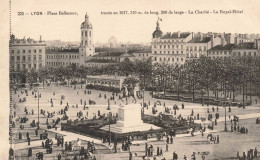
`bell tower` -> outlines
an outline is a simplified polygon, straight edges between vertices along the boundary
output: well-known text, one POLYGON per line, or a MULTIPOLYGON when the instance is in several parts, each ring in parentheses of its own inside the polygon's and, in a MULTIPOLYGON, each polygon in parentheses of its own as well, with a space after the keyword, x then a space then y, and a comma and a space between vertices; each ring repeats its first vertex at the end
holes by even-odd
POLYGON ((93 30, 92 25, 89 21, 89 17, 86 12, 85 19, 85 20, 81 25, 81 40, 79 49, 80 61, 80 65, 86 66, 85 65, 86 60, 92 59, 91 58, 94 54, 95 53, 95 49, 93 41, 93 30))

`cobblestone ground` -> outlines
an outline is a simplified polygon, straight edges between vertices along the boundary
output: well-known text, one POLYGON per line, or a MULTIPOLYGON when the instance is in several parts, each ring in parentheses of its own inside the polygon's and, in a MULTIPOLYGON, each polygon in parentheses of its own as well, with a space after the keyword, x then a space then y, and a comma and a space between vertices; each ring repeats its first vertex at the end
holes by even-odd
MULTIPOLYGON (((156 153, 157 146, 163 149, 163 156, 157 157, 157 159, 163 159, 164 156, 167 159, 172 159, 172 154, 174 150, 178 155, 179 159, 183 159, 185 154, 189 160, 194 151, 197 159, 201 159, 201 155, 198 153, 207 152, 206 159, 235 159, 238 151, 239 151, 240 155, 250 149, 254 149, 257 146, 260 151, 260 125, 255 123, 256 117, 260 117, 260 106, 257 104, 243 108, 232 107, 231 112, 227 112, 227 118, 228 132, 223 132, 224 128, 224 108, 219 106, 220 119, 217 126, 215 126, 213 135, 219 135, 220 139, 220 144, 210 144, 207 140, 207 133, 202 136, 200 134, 193 137, 189 136, 181 136, 174 138, 174 143, 169 145, 169 151, 165 153, 166 141, 161 141, 151 140, 147 143, 153 144, 156 153), (229 118, 229 116, 239 115, 243 115, 244 118, 239 121, 239 125, 248 128, 249 132, 248 134, 243 134, 236 132, 230 132, 231 128, 229 118)), ((56 146, 55 134, 47 129, 46 121, 47 117, 40 114, 40 133, 46 129, 50 137, 54 142, 53 154, 46 154, 46 150, 41 147, 41 141, 39 137, 35 136, 35 128, 31 128, 29 125, 33 119, 37 122, 37 107, 38 99, 33 96, 31 91, 29 91, 29 95, 27 96, 19 90, 16 94, 13 91, 12 96, 13 104, 16 104, 14 111, 16 111, 16 116, 14 119, 25 116, 30 120, 26 123, 24 123, 24 130, 19 129, 20 123, 16 123, 13 129, 13 137, 16 159, 28 159, 27 154, 28 144, 26 138, 26 132, 29 132, 32 141, 30 146, 33 151, 33 156, 29 159, 35 159, 35 154, 38 152, 44 152, 44 159, 57 159, 58 153, 61 153, 63 158, 67 157, 71 157, 78 154, 78 151, 64 153, 62 147, 56 146), (24 108, 26 107, 30 113, 33 108, 34 111, 34 115, 25 115, 24 108), (18 140, 18 132, 21 132, 23 136, 23 140, 18 140), (27 101, 23 103, 19 103, 19 99, 25 97, 27 101)), ((101 114, 108 113, 107 107, 108 101, 104 96, 111 97, 112 93, 108 92, 91 90, 92 95, 84 94, 84 89, 81 89, 79 84, 75 90, 74 87, 58 86, 53 85, 39 90, 41 97, 39 100, 41 109, 51 112, 63 109, 66 105, 68 103, 70 107, 67 113, 70 119, 77 119, 77 112, 82 111, 84 116, 86 116, 88 111, 88 117, 90 118, 100 110, 101 114), (87 110, 83 110, 83 106, 80 103, 81 98, 83 103, 86 101, 89 108, 87 110), (96 106, 89 106, 88 103, 89 99, 96 101, 96 106), (62 105, 60 105, 60 100, 62 94, 65 98, 62 105), (52 108, 50 101, 52 99, 54 103, 52 108), (79 108, 75 108, 77 104, 79 108), (99 97, 100 93, 102 97, 99 97)), ((176 117, 180 114, 185 117, 191 114, 192 110, 196 116, 199 112, 200 117, 208 117, 207 108, 209 108, 211 114, 215 115, 217 106, 202 106, 201 104, 185 103, 185 109, 181 109, 177 110, 176 117), (213 107, 215 108, 215 112, 211 111, 213 107)), ((107 159, 120 160, 129 159, 129 152, 112 153, 104 144, 96 144, 97 149, 94 154, 98 159, 107 159)), ((131 146, 131 152, 137 155, 132 158, 134 159, 143 159, 140 157, 144 156, 144 141, 131 146)), ((152 98, 148 92, 145 92, 144 100, 147 104, 150 101, 151 106, 145 109, 145 114, 152 114, 152 105, 158 100, 152 98)), ((181 108, 181 102, 166 100, 160 100, 161 104, 171 109, 171 112, 173 112, 172 108, 174 104, 178 105, 181 108)), ((115 97, 115 101, 110 101, 111 107, 111 112, 116 113, 119 104, 125 104, 125 99, 124 102, 115 97)), ((164 106, 158 106, 157 108, 158 112, 164 112, 164 106)), ((55 115, 53 118, 49 118, 49 122, 56 118, 61 115, 55 115)), ((82 140, 82 145, 85 147, 88 141, 82 140)), ((133 103, 133 98, 128 99, 128 104, 133 103)), ((137 103, 142 103, 143 99, 137 99, 137 103)), ((60 128, 60 124, 56 127, 60 128)))

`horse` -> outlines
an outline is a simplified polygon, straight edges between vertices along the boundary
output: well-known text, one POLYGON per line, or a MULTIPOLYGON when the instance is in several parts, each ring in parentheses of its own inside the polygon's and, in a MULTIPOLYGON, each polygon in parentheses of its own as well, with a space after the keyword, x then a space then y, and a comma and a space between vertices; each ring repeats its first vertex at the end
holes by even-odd
POLYGON ((133 97, 134 100, 132 100, 136 102, 135 103, 137 102, 136 97, 135 99, 134 91, 133 87, 128 86, 124 86, 124 88, 123 86, 121 90, 123 93, 123 95, 121 99, 123 101, 122 99, 125 98, 126 98, 126 104, 127 102, 127 98, 129 97, 133 97))

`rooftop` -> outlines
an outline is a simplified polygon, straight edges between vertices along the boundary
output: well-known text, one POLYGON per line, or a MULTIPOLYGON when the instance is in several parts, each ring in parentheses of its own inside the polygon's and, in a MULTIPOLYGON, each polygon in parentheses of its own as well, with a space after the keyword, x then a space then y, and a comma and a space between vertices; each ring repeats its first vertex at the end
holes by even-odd
POLYGON ((178 32, 175 32, 171 33, 170 32, 166 33, 165 35, 163 35, 161 39, 167 39, 182 38, 186 38, 192 33, 188 32, 180 32, 179 34, 181 35, 178 36, 178 32))
POLYGON ((237 45, 233 44, 228 44, 224 46, 220 45, 218 45, 210 49, 209 51, 220 50, 231 50, 237 45))
POLYGON ((194 37, 193 39, 187 42, 188 43, 207 43, 212 39, 209 37, 203 37, 202 39, 199 37, 194 37))
POLYGON ((91 62, 96 63, 118 63, 118 62, 114 60, 100 59, 91 59, 86 61, 88 64, 88 62, 91 63, 91 62))
POLYGON ((255 43, 253 42, 244 42, 246 43, 241 43, 235 47, 233 48, 236 49, 256 49, 255 43))

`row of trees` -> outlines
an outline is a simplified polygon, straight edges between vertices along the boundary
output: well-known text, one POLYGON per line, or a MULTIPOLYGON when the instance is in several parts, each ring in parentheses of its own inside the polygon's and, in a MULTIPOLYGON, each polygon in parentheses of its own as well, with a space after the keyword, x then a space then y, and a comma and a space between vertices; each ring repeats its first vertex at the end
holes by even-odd
POLYGON ((76 79, 79 81, 84 81, 88 75, 109 75, 128 76, 130 75, 138 77, 141 87, 147 90, 163 91, 165 95, 168 92, 175 93, 178 97, 182 94, 190 94, 193 99, 199 94, 203 97, 206 93, 208 100, 211 93, 217 98, 219 98, 219 93, 223 93, 224 97, 229 97, 234 101, 236 96, 241 93, 244 97, 246 95, 259 94, 260 78, 260 58, 253 58, 249 57, 218 59, 210 59, 206 57, 202 57, 198 59, 187 61, 184 65, 152 64, 150 59, 143 61, 132 62, 128 60, 123 61, 117 64, 102 66, 94 66, 90 67, 80 66, 56 67, 50 68, 41 68, 38 72, 31 70, 30 72, 26 71, 21 72, 15 75, 16 80, 22 77, 26 77, 28 83, 32 83, 36 82, 37 78, 41 79, 44 86, 45 79, 50 78, 54 79, 56 81, 64 81, 65 79, 69 82, 76 79))

